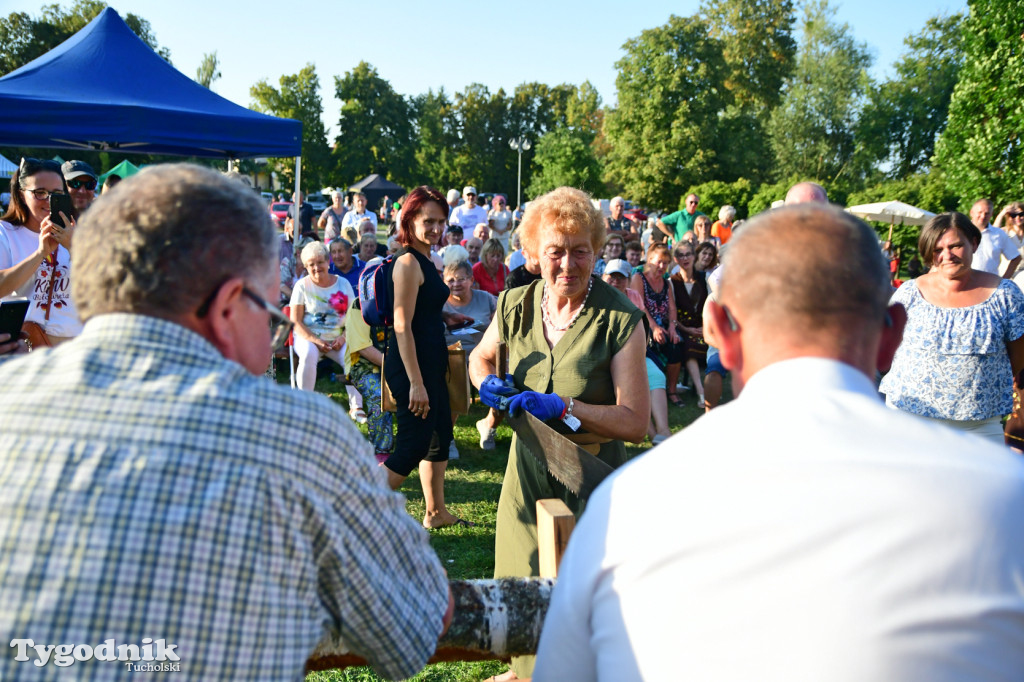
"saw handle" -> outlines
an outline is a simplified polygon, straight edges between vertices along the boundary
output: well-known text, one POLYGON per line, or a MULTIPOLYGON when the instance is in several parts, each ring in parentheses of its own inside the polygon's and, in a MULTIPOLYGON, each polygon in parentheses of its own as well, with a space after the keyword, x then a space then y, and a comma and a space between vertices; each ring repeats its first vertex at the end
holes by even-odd
POLYGON ((503 380, 504 380, 508 372, 508 351, 507 344, 503 341, 498 340, 497 346, 496 375, 503 380))

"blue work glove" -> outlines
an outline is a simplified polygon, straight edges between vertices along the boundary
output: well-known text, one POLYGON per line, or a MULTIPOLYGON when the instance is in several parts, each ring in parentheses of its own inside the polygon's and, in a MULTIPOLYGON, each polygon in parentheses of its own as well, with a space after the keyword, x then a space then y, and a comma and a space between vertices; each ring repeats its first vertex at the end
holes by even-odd
POLYGON ((509 399, 517 394, 518 390, 515 388, 513 378, 511 374, 506 374, 505 380, 499 379, 496 375, 492 374, 487 376, 480 386, 479 391, 481 402, 489 407, 502 411, 507 411, 509 399))
POLYGON ((562 398, 555 394, 545 394, 532 391, 525 391, 510 399, 508 407, 510 414, 518 415, 521 410, 525 410, 539 419, 545 421, 560 417, 566 409, 566 405, 562 398))

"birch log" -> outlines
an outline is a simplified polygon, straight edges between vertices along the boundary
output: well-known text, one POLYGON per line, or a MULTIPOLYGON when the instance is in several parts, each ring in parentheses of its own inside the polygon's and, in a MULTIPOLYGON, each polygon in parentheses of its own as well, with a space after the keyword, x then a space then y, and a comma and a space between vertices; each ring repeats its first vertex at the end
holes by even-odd
MULTIPOLYGON (((448 630, 438 643, 438 648, 429 663, 445 661, 506 660, 512 656, 535 654, 555 580, 543 578, 505 578, 492 580, 450 581, 455 606, 453 619, 448 630)), ((306 672, 366 665, 367 661, 357 654, 348 651, 343 643, 330 636, 325 636, 307 661, 306 672)))

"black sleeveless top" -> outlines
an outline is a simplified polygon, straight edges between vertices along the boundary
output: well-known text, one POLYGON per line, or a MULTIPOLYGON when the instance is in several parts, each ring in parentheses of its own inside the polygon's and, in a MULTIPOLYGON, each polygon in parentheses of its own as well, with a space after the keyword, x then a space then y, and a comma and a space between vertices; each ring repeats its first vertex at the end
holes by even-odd
MULTIPOLYGON (((414 340, 419 367, 425 385, 432 401, 434 400, 434 389, 438 383, 444 388, 448 362, 448 356, 442 310, 450 294, 449 288, 444 283, 431 260, 414 249, 406 249, 398 254, 411 253, 419 263, 424 279, 418 293, 410 327, 414 340)), ((408 386, 409 381, 401 356, 396 335, 391 333, 389 339, 384 365, 385 375, 392 390, 396 390, 396 381, 408 386)), ((393 301, 394 299, 393 280, 389 280, 393 301)), ((443 399, 447 401, 447 391, 443 399)))

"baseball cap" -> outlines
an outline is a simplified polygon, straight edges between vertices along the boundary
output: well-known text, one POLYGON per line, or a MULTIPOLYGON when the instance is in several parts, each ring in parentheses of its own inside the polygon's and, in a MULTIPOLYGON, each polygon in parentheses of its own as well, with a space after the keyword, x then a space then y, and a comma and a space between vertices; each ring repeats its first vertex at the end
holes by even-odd
POLYGON ((89 164, 83 161, 77 160, 71 160, 63 163, 61 167, 62 174, 65 180, 69 180, 85 175, 97 180, 97 175, 89 164))
POLYGON ((464 195, 471 194, 476 195, 477 193, 476 188, 472 186, 465 186, 463 189, 462 194, 464 195))
POLYGON ((608 261, 605 268, 605 273, 610 274, 618 274, 628 279, 632 270, 632 266, 625 260, 616 258, 608 261))
POLYGON ((446 196, 448 202, 452 202, 460 198, 461 195, 459 194, 458 190, 454 189, 449 189, 446 196))

